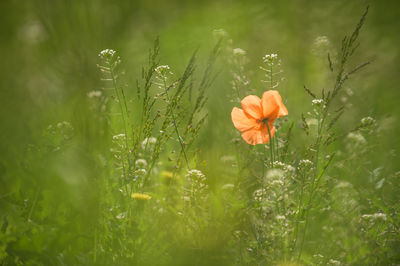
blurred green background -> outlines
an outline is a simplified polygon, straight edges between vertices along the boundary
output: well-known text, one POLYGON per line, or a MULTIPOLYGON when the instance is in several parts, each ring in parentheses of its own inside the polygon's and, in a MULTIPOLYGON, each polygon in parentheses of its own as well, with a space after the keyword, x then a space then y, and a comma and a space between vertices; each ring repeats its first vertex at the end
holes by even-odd
MULTIPOLYGON (((250 59, 249 69, 256 72, 264 54, 275 52, 281 56, 286 80, 280 89, 287 100, 291 115, 297 116, 303 111, 301 103, 306 99, 301 87, 306 85, 318 92, 323 85, 323 75, 326 71, 326 50, 334 54, 340 46, 340 42, 344 35, 350 33, 367 5, 371 8, 360 38, 361 44, 356 56, 362 58, 353 60, 354 65, 372 59, 372 64, 354 79, 352 103, 351 116, 357 119, 361 116, 372 115, 378 118, 393 116, 398 113, 398 80, 399 6, 394 1, 192 1, 1 1, 1 77, 1 153, 3 160, 13 158, 13 154, 30 142, 38 128, 80 112, 79 99, 86 96, 87 92, 101 87, 97 70, 98 52, 106 48, 116 49, 123 59, 132 87, 140 74, 141 66, 146 63, 148 50, 156 37, 160 36, 162 62, 170 65, 177 73, 181 72, 193 51, 200 47, 200 56, 204 62, 208 52, 215 43, 212 32, 216 29, 226 29, 233 41, 233 46, 246 50, 250 59), (320 36, 328 36, 330 46, 320 55, 313 53, 315 39, 320 36)), ((221 57, 219 61, 222 74, 209 93, 210 120, 206 131, 214 131, 209 145, 226 141, 226 134, 221 134, 230 123, 228 114, 230 107, 225 96, 230 89, 228 72, 221 57)), ((389 138, 391 147, 398 147, 398 137, 389 138)))
MULTIPOLYGON (((224 29, 233 41, 232 47, 245 49, 250 60, 246 68, 253 73, 254 81, 252 85, 261 93, 263 89, 258 68, 265 54, 278 53, 282 61, 285 80, 279 87, 292 121, 298 121, 303 113, 309 111, 309 96, 303 92, 303 84, 316 92, 331 85, 326 83, 328 76, 327 51, 335 56, 345 34, 350 34, 368 4, 370 11, 360 36, 360 47, 350 64, 355 66, 366 61, 373 62, 346 85, 354 94, 348 95, 346 113, 339 125, 343 130, 350 129, 363 117, 372 115, 378 122, 382 134, 371 156, 372 168, 382 166, 387 173, 398 170, 399 158, 397 154, 400 142, 399 133, 399 82, 400 6, 397 1, 264 1, 180 1, 176 0, 164 1, 94 1, 47 1, 43 0, 23 1, 2 0, 0 4, 0 195, 0 213, 23 212, 6 199, 12 194, 14 201, 35 200, 36 187, 54 188, 49 203, 66 202, 76 210, 70 219, 77 223, 64 227, 81 232, 97 221, 94 209, 98 195, 90 180, 102 175, 95 158, 96 152, 103 149, 104 136, 99 135, 86 105, 87 93, 103 87, 96 66, 99 62, 98 54, 102 49, 113 48, 121 56, 127 79, 132 89, 128 94, 134 94, 136 80, 140 77, 142 65, 147 63, 148 50, 156 37, 160 37, 161 63, 170 65, 174 72, 182 73, 192 53, 199 47, 198 62, 203 67, 210 51, 217 41, 213 34, 215 29, 224 29), (70 121, 74 127, 77 140, 71 153, 63 154, 61 158, 46 155, 30 158, 29 147, 45 145, 44 131, 48 126, 63 121, 70 121), (316 47, 316 38, 325 36, 330 40, 321 47, 316 47)), ((214 183, 225 172, 219 158, 230 153, 231 139, 237 136, 230 121, 230 111, 233 105, 227 97, 231 89, 230 76, 225 57, 221 56, 217 61, 218 78, 207 92, 209 99, 207 106, 209 118, 200 135, 199 145, 207 162, 206 171, 214 183)), ((49 236, 35 239, 37 249, 49 241, 49 236)), ((49 216, 56 220, 65 212, 59 208, 49 216)), ((364 183, 363 176, 347 177, 358 183, 364 183)), ((14 221, 22 228, 25 221, 14 221)), ((55 243, 70 240, 56 239, 55 243)), ((294 143, 301 144, 301 138, 294 143)), ((230 181, 225 174, 224 181, 230 181)))

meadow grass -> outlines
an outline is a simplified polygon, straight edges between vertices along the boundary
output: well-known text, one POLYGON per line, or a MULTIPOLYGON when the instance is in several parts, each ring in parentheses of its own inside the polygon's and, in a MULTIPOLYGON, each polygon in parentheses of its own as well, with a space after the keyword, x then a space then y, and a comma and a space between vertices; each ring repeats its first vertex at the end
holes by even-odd
MULTIPOLYGON (((218 29, 208 33, 205 48, 188 50, 163 55, 163 36, 156 38, 145 56, 145 45, 140 44, 139 60, 143 65, 138 72, 126 55, 135 48, 120 47, 96 50, 92 47, 67 49, 68 53, 59 55, 64 65, 49 64, 45 69, 46 73, 20 74, 29 83, 26 90, 34 95, 32 110, 28 107, 21 108, 4 121, 5 142, 1 145, 0 178, 0 261, 2 265, 397 265, 400 261, 399 208, 399 172, 396 165, 397 139, 394 132, 397 115, 385 116, 373 109, 361 108, 363 87, 368 86, 370 72, 361 80, 356 77, 375 65, 374 60, 364 60, 363 35, 369 12, 367 7, 360 19, 349 18, 356 27, 335 47, 327 36, 317 36, 309 49, 315 58, 306 66, 299 65, 296 74, 288 63, 293 44, 281 54, 263 43, 263 50, 274 51, 263 54, 255 43, 252 50, 239 48, 228 30, 218 29), (228 116, 234 107, 242 108, 241 101, 248 95, 260 95, 269 90, 277 90, 289 112, 269 123, 270 117, 263 117, 269 141, 256 145, 247 144, 228 116), (36 84, 47 87, 49 91, 40 95, 36 84), (22 126, 17 118, 34 119, 22 126), (302 72, 309 73, 306 79, 295 79, 302 72), (299 89, 290 92, 286 86, 294 86, 299 89), (67 86, 75 89, 58 90, 67 86), (66 79, 53 77, 62 74, 66 79)), ((52 31, 53 24, 28 21, 18 36, 34 47, 45 40, 52 31)), ((3 93, 10 102, 20 98, 21 91, 3 93)), ((76 4, 69 7, 78 18, 86 8, 76 4)), ((84 29, 94 34, 97 30, 90 24, 84 24, 84 29)), ((228 12, 240 13, 240 4, 228 12)), ((12 110, 4 100, 4 111, 12 110)), ((91 7, 102 7, 89 1, 91 7)))

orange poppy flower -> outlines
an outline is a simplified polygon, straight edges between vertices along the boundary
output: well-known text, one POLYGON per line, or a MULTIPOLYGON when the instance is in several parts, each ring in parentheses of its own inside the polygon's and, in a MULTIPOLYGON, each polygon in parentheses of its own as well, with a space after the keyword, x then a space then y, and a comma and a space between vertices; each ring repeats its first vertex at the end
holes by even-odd
POLYGON ((273 125, 274 120, 279 117, 288 115, 288 110, 284 105, 281 97, 278 91, 274 90, 271 90, 264 92, 261 99, 257 96, 253 95, 246 96, 241 102, 242 109, 244 110, 234 107, 231 113, 231 117, 234 125, 238 130, 242 132, 241 137, 248 143, 252 145, 261 144, 266 144, 269 140, 269 135, 267 125, 269 126, 271 137, 273 137, 276 129, 273 125))

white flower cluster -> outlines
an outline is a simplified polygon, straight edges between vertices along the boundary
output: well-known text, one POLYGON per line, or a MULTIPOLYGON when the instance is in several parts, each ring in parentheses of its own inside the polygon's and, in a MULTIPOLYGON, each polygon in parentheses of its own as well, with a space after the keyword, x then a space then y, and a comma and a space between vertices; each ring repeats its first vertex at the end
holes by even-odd
POLYGON ((329 265, 341 265, 341 262, 337 260, 331 259, 329 261, 329 265))
POLYGON ((313 162, 309 161, 311 160, 305 159, 304 160, 300 160, 299 163, 299 167, 303 168, 308 167, 309 167, 313 166, 313 162))
POLYGON ((141 146, 141 148, 144 150, 149 149, 147 150, 152 150, 154 147, 157 141, 158 140, 154 137, 148 137, 150 138, 146 138, 142 141, 141 146))
POLYGON ((292 165, 286 164, 282 162, 278 161, 274 161, 273 165, 276 167, 280 167, 278 168, 282 169, 286 172, 292 172, 292 174, 295 170, 295 169, 292 165))
POLYGON ((60 129, 66 129, 73 130, 73 128, 70 122, 64 121, 57 123, 57 127, 60 129))
POLYGON ((349 96, 353 96, 354 95, 354 91, 350 88, 346 88, 346 94, 349 96))
POLYGON ((274 169, 276 168, 272 169, 271 169, 267 171, 266 176, 267 179, 279 179, 284 177, 284 171, 280 169, 274 169))
POLYGON ((341 181, 334 187, 338 189, 348 188, 352 188, 353 186, 352 184, 346 181, 341 181))
POLYGON ((271 66, 275 64, 273 63, 278 59, 278 55, 276 54, 267 54, 263 56, 263 61, 271 66))
POLYGON ((147 161, 144 159, 137 159, 135 162, 136 169, 137 168, 146 168, 147 166, 147 161))
POLYGON ((314 45, 317 47, 326 46, 329 44, 329 40, 327 36, 318 36, 314 41, 314 45))
POLYGON ((112 141, 114 145, 113 146, 110 150, 113 154, 114 152, 114 157, 119 160, 121 159, 121 154, 126 148, 126 144, 125 139, 126 141, 126 135, 122 133, 113 136, 112 141))
POLYGON ((366 118, 362 118, 361 121, 362 124, 370 124, 375 123, 375 120, 371 117, 364 117, 366 118))
POLYGON ((378 212, 380 213, 370 214, 365 214, 360 217, 367 220, 381 220, 386 221, 387 217, 385 213, 382 213, 378 212))
POLYGON ((138 175, 142 176, 146 174, 147 173, 146 169, 139 169, 135 171, 135 174, 138 175))
POLYGON ((276 54, 266 54, 263 58, 264 62, 269 62, 274 60, 278 58, 278 55, 276 54))
POLYGON ((365 117, 361 119, 361 125, 364 127, 366 127, 374 125, 376 123, 375 119, 374 119, 371 117, 365 117))
POLYGON ((138 169, 134 171, 130 174, 130 177, 134 179, 132 180, 135 181, 135 182, 146 175, 147 173, 146 169, 140 168, 142 169, 138 169))
POLYGON ((156 94, 154 98, 157 98, 165 94, 165 91, 163 90, 167 90, 171 87, 175 85, 176 85, 177 82, 174 83, 176 84, 169 84, 169 82, 167 82, 168 78, 173 75, 173 73, 168 65, 159 65, 153 70, 156 72, 155 79, 153 82, 153 84, 157 86, 158 88, 159 89, 164 91, 161 93, 156 94))
POLYGON ((258 189, 253 192, 253 194, 255 201, 259 201, 260 202, 264 201, 264 200, 266 197, 267 193, 266 189, 258 189))
POLYGON ((90 98, 101 97, 102 93, 102 91, 97 90, 97 91, 95 90, 93 91, 91 91, 87 93, 87 96, 90 98))
POLYGON ((278 215, 274 218, 276 218, 276 220, 281 221, 285 220, 287 218, 283 215, 278 215))
POLYGON ((119 213, 118 216, 117 214, 115 218, 119 220, 125 219, 127 215, 127 212, 121 212, 123 213, 119 213))
POLYGON ((104 49, 106 50, 102 50, 99 54, 99 58, 100 57, 103 59, 108 59, 112 58, 115 54, 116 52, 114 50, 110 49, 104 49))
POLYGON ((272 187, 273 186, 279 186, 277 187, 281 186, 284 186, 284 182, 282 180, 276 179, 278 180, 274 180, 270 183, 272 187))
POLYGON ((362 145, 366 144, 366 139, 358 132, 350 132, 347 136, 348 140, 352 141, 354 144, 358 145, 362 145))
POLYGON ((191 190, 193 194, 190 195, 190 199, 195 201, 200 200, 205 200, 208 196, 206 192, 208 190, 208 186, 206 183, 206 178, 204 174, 199 170, 193 169, 194 170, 189 170, 187 175, 186 176, 186 177, 190 183, 191 190))
POLYGON ((312 105, 321 106, 323 103, 324 105, 324 100, 322 99, 313 99, 312 101, 312 105))
POLYGON ((74 135, 74 129, 71 123, 67 121, 63 121, 53 125, 49 125, 47 128, 47 133, 53 135, 58 135, 62 137, 64 141, 71 139, 74 135))
POLYGON ((316 258, 324 258, 324 256, 320 254, 314 254, 313 257, 316 258))
POLYGON ((194 170, 189 170, 187 175, 186 176, 187 178, 192 179, 197 179, 203 181, 205 181, 206 178, 204 174, 199 170, 193 169, 194 170))
MULTIPOLYGON (((170 69, 171 68, 167 65, 159 65, 161 66, 157 66, 155 69, 155 70, 158 74, 162 76, 166 74, 170 69)), ((170 74, 172 74, 171 71, 170 74)))
POLYGON ((246 51, 240 48, 234 48, 233 50, 233 54, 236 55, 242 55, 242 56, 246 55, 246 51))
POLYGON ((325 36, 319 36, 315 38, 313 43, 312 46, 312 50, 311 50, 314 54, 322 56, 322 55, 326 56, 326 53, 329 49, 330 44, 329 39, 325 36))
POLYGON ((113 136, 113 140, 117 141, 118 140, 124 140, 126 136, 124 135, 126 134, 120 133, 122 134, 118 134, 113 136))

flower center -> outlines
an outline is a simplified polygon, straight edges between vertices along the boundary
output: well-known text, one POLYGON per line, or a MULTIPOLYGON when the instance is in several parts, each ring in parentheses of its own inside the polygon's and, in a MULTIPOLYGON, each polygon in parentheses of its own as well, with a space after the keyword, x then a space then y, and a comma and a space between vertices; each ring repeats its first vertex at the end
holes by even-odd
POLYGON ((267 125, 268 119, 266 118, 264 119, 257 120, 257 124, 254 128, 258 130, 260 129, 265 125, 267 125))

